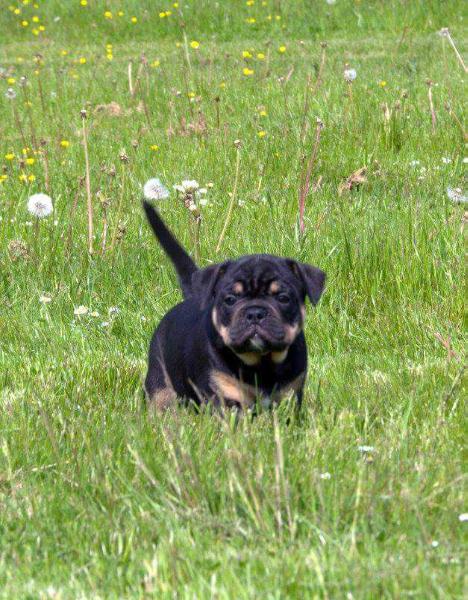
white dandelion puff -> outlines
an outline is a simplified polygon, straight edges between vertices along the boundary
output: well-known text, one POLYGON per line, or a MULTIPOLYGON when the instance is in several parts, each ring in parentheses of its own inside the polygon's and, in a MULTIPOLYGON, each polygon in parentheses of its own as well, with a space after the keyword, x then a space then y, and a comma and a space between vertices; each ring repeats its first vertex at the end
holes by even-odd
POLYGON ((359 452, 364 453, 371 453, 375 451, 375 447, 366 445, 363 445, 358 447, 359 452))
POLYGON ((195 192, 200 188, 199 183, 195 180, 183 180, 181 183, 182 188, 183 188, 185 193, 191 193, 195 192))
POLYGON ((168 198, 170 194, 169 190, 166 187, 158 178, 151 178, 144 184, 143 189, 144 197, 148 200, 162 200, 168 198))
POLYGON ((52 302, 52 298, 48 295, 41 295, 39 299, 40 302, 44 304, 46 304, 52 302))
POLYGON ((77 316, 81 316, 87 314, 89 310, 88 307, 81 305, 74 309, 74 315, 77 316))
POLYGON ((464 203, 468 202, 468 196, 467 196, 462 192, 461 188, 455 188, 447 187, 447 195, 450 200, 455 203, 464 203))
POLYGON ((53 211, 53 206, 52 199, 46 194, 38 193, 34 194, 29 198, 27 206, 29 212, 33 215, 38 218, 43 218, 49 216, 53 211))
POLYGON ((326 0, 326 3, 329 5, 334 5, 336 2, 336 0, 326 0))
POLYGON ((460 522, 464 522, 468 521, 468 513, 461 513, 458 518, 460 522))
POLYGON ((14 100, 15 99, 17 94, 16 93, 14 89, 10 87, 7 90, 5 93, 5 97, 10 100, 14 100))
POLYGON ((452 159, 448 157, 441 157, 443 158, 441 160, 443 164, 450 164, 452 161, 452 159))
POLYGON ((344 78, 346 82, 351 82, 355 80, 357 76, 357 71, 353 68, 346 68, 343 73, 344 78))
POLYGON ((331 474, 328 472, 324 472, 320 474, 320 479, 324 480, 328 480, 331 479, 331 474))

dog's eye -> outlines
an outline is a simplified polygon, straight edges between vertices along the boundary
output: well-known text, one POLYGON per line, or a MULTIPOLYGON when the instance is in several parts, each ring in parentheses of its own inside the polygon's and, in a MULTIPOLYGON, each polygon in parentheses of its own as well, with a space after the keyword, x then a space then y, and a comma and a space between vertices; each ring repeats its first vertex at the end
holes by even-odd
POLYGON ((237 297, 233 295, 227 295, 224 299, 224 303, 229 306, 231 306, 237 301, 237 297))
POLYGON ((285 304, 289 302, 289 297, 287 294, 281 293, 277 296, 278 301, 281 303, 285 304))

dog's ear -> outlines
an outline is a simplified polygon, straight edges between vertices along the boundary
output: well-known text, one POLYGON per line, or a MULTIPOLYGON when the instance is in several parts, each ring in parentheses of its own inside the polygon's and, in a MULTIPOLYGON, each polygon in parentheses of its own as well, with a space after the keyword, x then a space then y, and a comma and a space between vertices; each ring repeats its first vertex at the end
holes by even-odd
POLYGON ((296 276, 301 282, 304 288, 305 293, 309 298, 312 304, 316 305, 321 297, 324 287, 326 278, 326 274, 321 269, 305 263, 301 263, 293 260, 288 260, 288 265, 296 276))
POLYGON ((209 266, 209 267, 195 271, 192 276, 192 295, 199 299, 200 306, 202 309, 207 306, 214 295, 217 283, 225 272, 229 264, 229 261, 226 262, 209 266))

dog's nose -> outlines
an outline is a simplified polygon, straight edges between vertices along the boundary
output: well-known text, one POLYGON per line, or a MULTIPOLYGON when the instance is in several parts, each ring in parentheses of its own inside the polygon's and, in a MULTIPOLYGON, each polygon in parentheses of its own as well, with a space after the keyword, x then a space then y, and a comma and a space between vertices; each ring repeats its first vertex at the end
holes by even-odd
POLYGON ((259 306, 250 306, 246 311, 246 318, 249 323, 252 324, 260 323, 267 315, 267 309, 263 307, 259 306))

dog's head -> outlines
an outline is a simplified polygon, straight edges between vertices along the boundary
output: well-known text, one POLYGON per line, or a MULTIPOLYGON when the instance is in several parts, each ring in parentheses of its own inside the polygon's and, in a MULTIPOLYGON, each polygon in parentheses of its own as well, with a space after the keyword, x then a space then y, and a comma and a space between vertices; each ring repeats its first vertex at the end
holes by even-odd
POLYGON ((194 273, 192 282, 194 294, 199 298, 202 307, 210 306, 212 322, 224 343, 242 359, 249 364, 255 364, 262 354, 270 353, 279 362, 285 358, 289 347, 302 329, 305 313, 304 303, 307 295, 313 304, 317 303, 322 293, 325 281, 325 274, 318 268, 292 260, 268 255, 253 255, 236 260, 214 265, 194 273))

